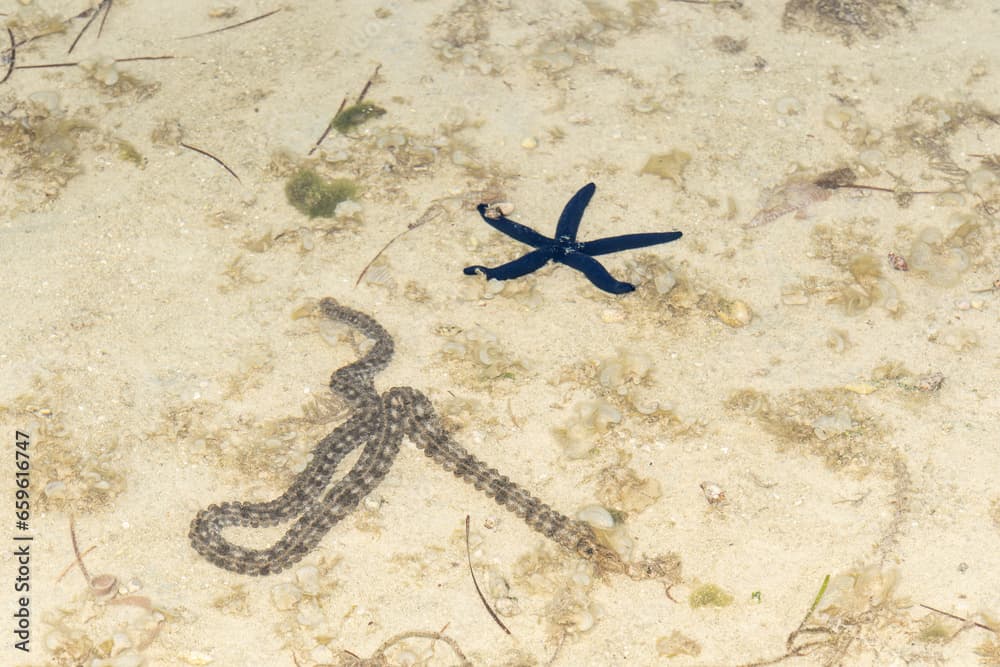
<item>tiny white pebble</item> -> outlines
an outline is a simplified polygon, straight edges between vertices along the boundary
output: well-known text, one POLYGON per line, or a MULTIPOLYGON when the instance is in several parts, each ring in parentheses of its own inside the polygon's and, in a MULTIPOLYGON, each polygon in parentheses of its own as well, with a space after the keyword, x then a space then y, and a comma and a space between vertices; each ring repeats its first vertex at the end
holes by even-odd
POLYGON ((522 139, 521 144, 522 148, 529 150, 535 149, 538 145, 538 140, 534 137, 528 137, 522 139))
POLYGON ((594 527, 602 529, 608 530, 614 527, 614 519, 608 510, 601 506, 597 505, 590 505, 580 510, 577 514, 577 519, 589 524, 594 527))

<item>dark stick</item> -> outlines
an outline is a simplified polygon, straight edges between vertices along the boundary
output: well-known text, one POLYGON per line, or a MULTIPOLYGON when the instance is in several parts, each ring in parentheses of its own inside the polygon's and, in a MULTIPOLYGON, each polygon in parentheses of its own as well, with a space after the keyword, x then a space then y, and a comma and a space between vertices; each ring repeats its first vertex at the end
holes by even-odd
POLYGON ((373 73, 366 83, 358 97, 355 104, 360 104, 363 100, 365 96, 373 84, 374 79, 378 74, 382 64, 378 64, 375 69, 373 73))
POLYGON ((472 565, 471 558, 471 551, 469 545, 470 521, 469 515, 467 515, 465 521, 465 530, 467 559, 470 573, 477 593, 481 601, 493 619, 506 634, 511 635, 511 632, 503 623, 487 602, 477 582, 472 565))
POLYGON ((5 83, 10 77, 15 67, 16 53, 16 44, 14 36, 10 28, 7 26, 7 33, 9 37, 11 46, 10 47, 10 51, 8 67, 6 72, 2 79, 0 79, 0 84, 5 83))
POLYGON ((387 242, 383 246, 372 258, 365 266, 359 275, 355 283, 356 288, 371 267, 388 248, 393 243, 407 233, 438 217, 442 213, 440 208, 435 209, 431 207, 422 215, 420 219, 409 224, 407 228, 398 233, 387 242), (430 213, 434 210, 433 214, 430 213))
MULTIPOLYGON (((53 63, 34 65, 22 65, 15 68, 19 70, 30 69, 69 67, 81 65, 79 61, 76 62, 53 63)), ((145 56, 117 59, 114 60, 115 63, 124 62, 149 61, 165 60, 174 59, 174 55, 166 55, 162 56, 145 56)))
POLYGON ((246 25, 263 19, 273 15, 281 11, 281 9, 279 8, 253 18, 231 25, 205 32, 180 37, 177 39, 189 39, 197 37, 209 35, 225 31, 246 25))
POLYGON ((22 65, 17 67, 18 70, 47 68, 70 67, 78 66, 80 62, 67 62, 63 63, 56 63, 33 65, 22 65))
POLYGON ((307 155, 311 155, 315 152, 331 131, 334 125, 335 120, 345 107, 347 100, 346 96, 342 101, 338 110, 334 115, 324 131, 314 144, 312 148, 308 151, 307 155))
POLYGON ((116 59, 115 60, 116 63, 123 62, 150 61, 174 59, 176 57, 172 55, 164 55, 162 56, 144 56, 116 59))
POLYGON ((102 34, 103 30, 109 14, 111 10, 113 0, 107 0, 107 7, 105 11, 98 29, 98 38, 100 38, 102 34))
MULTIPOLYGON (((957 615, 940 610, 925 604, 921 603, 920 606, 931 611, 959 621, 966 623, 970 621, 957 615)), ((999 632, 997 630, 984 624, 973 621, 970 623, 976 627, 995 633, 999 632)))
POLYGON ((70 518, 70 529, 72 545, 78 566, 83 574, 89 586, 92 580, 89 573, 84 564, 82 558, 78 545, 75 529, 75 522, 72 516, 70 518))
MULTIPOLYGON (((73 41, 67 52, 68 53, 72 53, 81 38, 90 27, 104 8, 108 0, 103 0, 94 11, 90 13, 90 17, 73 41)), ((81 17, 86 15, 86 12, 79 15, 81 17)))
POLYGON ((210 158, 221 166, 234 177, 237 181, 241 183, 240 177, 218 157, 206 151, 185 143, 180 141, 178 145, 210 158))

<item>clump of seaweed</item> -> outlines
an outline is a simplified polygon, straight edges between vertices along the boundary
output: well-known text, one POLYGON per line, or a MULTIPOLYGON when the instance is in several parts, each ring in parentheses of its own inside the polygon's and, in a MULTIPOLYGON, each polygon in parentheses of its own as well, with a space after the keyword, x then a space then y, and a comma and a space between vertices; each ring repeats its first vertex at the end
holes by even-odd
POLYGON ((798 451, 823 457, 829 467, 836 470, 850 470, 863 475, 875 467, 884 468, 894 460, 891 453, 881 451, 877 445, 883 434, 884 428, 877 420, 861 409, 856 393, 847 388, 799 390, 775 398, 753 389, 745 389, 733 393, 726 402, 727 408, 752 416, 765 430, 778 438, 782 451, 798 451))
POLYGON ((380 117, 386 114, 385 109, 373 103, 367 102, 361 102, 346 107, 337 113, 332 122, 332 127, 342 134, 346 134, 351 130, 365 123, 371 119, 380 117))
POLYGON ((338 205, 353 198, 357 194, 358 188, 355 182, 348 179, 338 179, 328 180, 322 177, 314 169, 300 169, 286 182, 285 191, 288 201, 298 210, 311 218, 320 217, 330 218, 334 216, 338 205))
POLYGON ((504 348, 494 332, 478 327, 465 330, 459 329, 451 330, 447 328, 441 330, 448 335, 449 340, 444 344, 442 351, 448 357, 457 358, 472 362, 477 377, 482 380, 491 380, 499 378, 511 379, 519 372, 524 372, 525 365, 504 348))
POLYGON ((847 46, 860 37, 878 39, 908 16, 906 3, 899 0, 790 0, 786 5, 782 20, 784 29, 796 28, 815 31, 840 37, 847 46))
POLYGON ((883 273, 881 259, 870 253, 857 253, 857 247, 872 247, 878 244, 876 239, 865 231, 859 231, 856 224, 851 223, 835 230, 826 225, 816 225, 812 230, 813 255, 819 259, 826 259, 835 267, 849 274, 849 278, 833 280, 822 286, 816 281, 805 287, 804 294, 825 291, 829 296, 827 302, 841 306, 846 315, 853 316, 863 313, 872 306, 881 305, 892 316, 902 315, 903 309, 897 288, 883 273))
POLYGON ((93 431, 84 440, 74 433, 70 416, 52 406, 66 403, 63 394, 69 392, 60 378, 50 378, 43 387, 41 380, 36 380, 34 391, 18 396, 12 406, 0 406, 0 418, 12 417, 19 423, 28 423, 33 436, 46 444, 46 456, 37 458, 33 467, 42 486, 38 499, 38 509, 46 511, 66 511, 88 514, 107 507, 125 490, 126 484, 122 470, 122 435, 93 431))
POLYGON ((914 274, 925 278, 932 284, 944 287, 949 287, 957 284, 962 274, 970 268, 972 257, 981 249, 980 224, 974 219, 959 221, 954 230, 946 236, 936 227, 927 227, 920 231, 912 243, 908 257, 909 266, 914 274))
POLYGON ((77 115, 68 115, 60 108, 58 97, 37 96, 33 101, 16 103, 13 109, 0 116, 0 145, 3 155, 0 159, 3 172, 13 181, 17 181, 23 185, 29 183, 40 188, 46 196, 52 197, 72 179, 84 172, 81 162, 81 139, 83 135, 96 131, 93 124, 77 115))
POLYGON ((622 414, 615 406, 603 400, 581 401, 573 406, 571 416, 564 426, 553 429, 554 438, 563 446, 566 456, 572 460, 586 457, 597 444, 598 439, 622 420, 622 414))
POLYGON ((661 485, 655 478, 647 477, 642 477, 632 469, 621 465, 616 465, 605 468, 600 472, 598 486, 596 493, 598 499, 607 506, 615 508, 626 515, 632 515, 642 511, 657 501, 662 495, 661 485))
POLYGON ((799 626, 787 638, 785 655, 777 660, 768 660, 767 665, 788 657, 819 654, 823 656, 821 664, 840 664, 851 647, 862 642, 868 646, 885 643, 885 628, 894 625, 901 626, 908 601, 897 596, 896 589, 899 579, 897 571, 873 565, 855 567, 835 577, 826 576, 818 594, 799 626))
POLYGON ((540 597, 546 600, 545 607, 541 612, 550 638, 554 641, 562 642, 568 637, 577 636, 590 630, 599 621, 600 611, 591 598, 595 581, 591 564, 575 559, 568 563, 563 555, 545 545, 517 559, 513 572, 513 579, 518 589, 525 591, 533 597, 540 597))

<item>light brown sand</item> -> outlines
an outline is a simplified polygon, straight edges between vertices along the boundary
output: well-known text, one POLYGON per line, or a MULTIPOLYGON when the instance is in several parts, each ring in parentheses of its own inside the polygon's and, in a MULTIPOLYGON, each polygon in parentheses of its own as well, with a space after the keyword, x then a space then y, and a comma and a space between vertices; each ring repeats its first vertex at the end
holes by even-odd
MULTIPOLYGON (((0 232, 5 302, 0 353, 0 400, 6 456, 3 508, 12 508, 14 429, 32 433, 32 653, 11 648, 14 559, 2 549, 3 665, 98 664, 109 653, 155 665, 310 665, 371 654, 398 632, 443 630, 476 665, 730 665, 779 658, 829 574, 831 587, 793 646, 820 642, 792 664, 972 665, 997 635, 932 613, 920 603, 989 625, 1000 615, 1000 529, 997 292, 976 292, 998 279, 998 176, 973 155, 1000 152, 1000 15, 990 2, 906 2, 910 14, 893 27, 861 15, 868 34, 782 27, 782 2, 746 2, 743 9, 672 2, 469 2, 294 2, 272 17, 231 31, 189 40, 174 39, 253 17, 278 6, 241 3, 234 17, 211 19, 203 3, 115 3, 100 40, 93 27, 71 56, 64 52, 82 24, 18 49, 17 65, 172 54, 175 60, 120 64, 139 86, 100 84, 79 67, 17 71, 0 89, 4 123, 0 232), (331 425, 298 420, 331 371, 355 357, 349 339, 291 314, 309 299, 329 296, 372 314, 396 337, 397 356, 378 384, 418 386, 454 421, 460 442, 567 514, 596 503, 622 510, 608 471, 658 483, 662 494, 620 518, 638 556, 677 552, 684 562, 684 582, 666 594, 659 583, 587 579, 587 565, 553 546, 406 445, 386 481, 296 569, 258 580, 221 571, 200 558, 186 541, 191 516, 213 501, 274 497, 331 425), (494 295, 462 266, 508 262, 522 248, 483 225, 472 207, 484 198, 514 202, 513 218, 550 234, 564 201, 588 180, 598 184, 580 237, 682 229, 679 243, 606 258, 612 273, 640 284, 632 296, 605 296, 569 267, 546 268, 494 295), (363 187, 358 221, 309 220, 289 206, 282 187, 347 93, 356 96, 377 63, 382 69, 368 96, 388 112, 346 137, 333 133, 317 156, 324 175, 355 178, 363 187), (941 230, 940 262, 959 246, 972 265, 944 286, 940 270, 895 272, 885 260, 891 250, 905 256, 925 227, 941 230), (809 178, 846 165, 867 185, 959 192, 952 197, 917 196, 904 208, 887 193, 844 189, 810 200, 809 178), (578 424, 592 451, 568 459, 558 435, 584 401, 604 401, 622 413, 604 434, 578 424), (72 513, 91 574, 114 573, 131 605, 94 600, 78 570, 55 579, 73 560, 68 525, 72 513), (25 121, 34 134, 18 135, 15 125, 43 91, 59 91, 59 112, 91 129, 73 134, 56 118, 25 121), (465 561, 465 514, 471 515, 476 575, 513 633, 505 636, 476 599, 465 561), (444 352, 471 331, 496 334, 490 365, 444 352), (651 363, 650 372, 601 385, 599 364, 621 350, 626 364, 651 363), (639 172, 651 154, 688 153, 691 161, 670 180, 639 172), (733 596, 728 607, 692 608, 689 597, 710 582, 733 596), (427 222, 391 246, 366 281, 353 283, 383 244, 427 213, 427 222), (808 204, 753 229, 745 224, 798 192, 808 204), (663 295, 635 263, 677 276, 678 286, 663 295), (874 256, 884 280, 848 271, 853 256, 874 256), (186 142, 218 155, 241 177, 176 144, 178 125, 186 142), (724 323, 737 299, 754 312, 745 328, 724 323), (712 507, 698 485, 707 481, 724 489, 725 502, 712 507), (144 156, 142 169, 119 157, 122 139, 144 156), (936 392, 912 386, 926 372, 945 377, 936 392), (747 44, 736 54, 719 47, 723 35, 747 44), (686 644, 700 655, 662 655, 686 644), (896 361, 910 374, 884 373, 896 361)), ((388 652, 393 664, 456 664, 447 644, 409 638, 388 652)), ((87 3, 40 2, 37 7, 61 17, 79 12, 87 3)), ((279 533, 239 535, 263 545, 279 533)))

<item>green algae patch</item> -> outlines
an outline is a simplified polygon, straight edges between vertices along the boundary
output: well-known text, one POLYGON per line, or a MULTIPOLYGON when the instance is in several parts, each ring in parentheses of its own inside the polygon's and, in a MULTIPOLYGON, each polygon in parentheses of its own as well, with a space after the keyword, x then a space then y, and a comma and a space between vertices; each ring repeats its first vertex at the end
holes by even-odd
POLYGON ((333 128, 342 134, 346 134, 352 129, 366 122, 370 119, 379 117, 385 114, 386 110, 372 103, 360 102, 344 109, 336 114, 331 124, 333 128))
POLYGON ((689 597, 689 603, 692 608, 715 607, 724 607, 730 605, 733 601, 733 596, 726 592, 721 588, 714 584, 703 584, 694 590, 689 597))
POLYGON ((342 202, 353 198, 357 192, 358 188, 354 182, 348 179, 340 179, 326 180, 313 170, 309 169, 304 169, 295 173, 286 183, 285 191, 288 201, 298 210, 311 218, 320 217, 328 218, 333 217, 337 206, 342 202))

